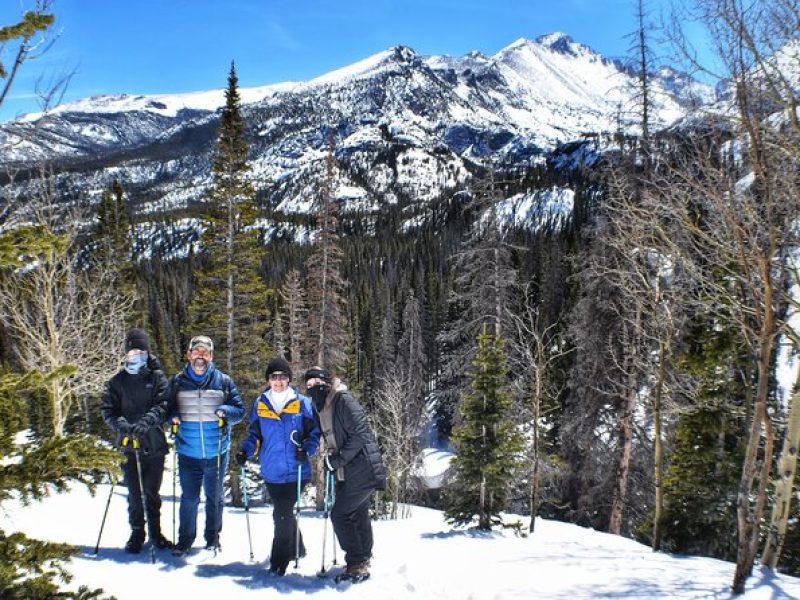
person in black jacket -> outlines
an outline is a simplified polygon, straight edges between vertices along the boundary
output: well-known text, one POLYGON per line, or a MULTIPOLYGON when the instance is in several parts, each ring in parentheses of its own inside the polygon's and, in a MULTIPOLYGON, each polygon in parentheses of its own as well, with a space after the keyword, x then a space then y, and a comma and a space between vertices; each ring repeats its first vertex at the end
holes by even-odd
POLYGON ((126 338, 124 367, 108 381, 102 400, 101 409, 104 420, 117 435, 116 443, 126 455, 122 467, 125 482, 128 488, 128 508, 129 522, 132 532, 124 548, 129 553, 140 553, 145 539, 145 505, 147 513, 148 534, 151 542, 156 548, 169 548, 172 544, 162 535, 160 523, 161 498, 159 493, 168 446, 161 425, 166 416, 168 381, 157 358, 149 353, 149 341, 146 332, 141 329, 131 329, 126 338), (142 483, 145 499, 143 505, 133 444, 133 440, 138 440, 142 483), (129 443, 123 445, 123 439, 129 443))
POLYGON ((385 489, 386 481, 386 472, 375 436, 369 426, 366 413, 350 392, 332 372, 318 367, 313 367, 305 373, 307 393, 311 398, 319 418, 326 451, 325 461, 326 469, 336 475, 335 501, 330 514, 335 533, 345 554, 346 567, 345 576, 362 579, 368 577, 373 545, 373 536, 369 512, 370 499, 374 490, 385 489))

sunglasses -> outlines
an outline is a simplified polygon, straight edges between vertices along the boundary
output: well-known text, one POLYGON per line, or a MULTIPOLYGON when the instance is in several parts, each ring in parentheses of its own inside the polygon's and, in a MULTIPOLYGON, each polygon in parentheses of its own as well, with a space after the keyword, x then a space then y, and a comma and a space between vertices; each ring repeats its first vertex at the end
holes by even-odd
POLYGON ((269 375, 269 380, 274 381, 288 381, 290 380, 290 376, 288 374, 282 373, 273 373, 269 375))

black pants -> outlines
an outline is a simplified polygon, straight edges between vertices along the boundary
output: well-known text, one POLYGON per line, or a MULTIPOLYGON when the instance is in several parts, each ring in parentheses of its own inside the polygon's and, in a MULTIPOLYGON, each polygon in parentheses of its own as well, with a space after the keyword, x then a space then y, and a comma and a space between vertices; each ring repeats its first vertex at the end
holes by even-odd
MULTIPOLYGON (((162 481, 165 459, 165 455, 152 455, 146 456, 140 454, 142 485, 144 487, 147 510, 147 520, 150 538, 156 537, 161 533, 160 512, 161 504, 160 489, 162 481)), ((144 513, 135 456, 132 452, 126 455, 127 460, 122 467, 128 491, 128 507, 129 523, 132 530, 140 530, 144 534, 144 513)))
POLYGON ((341 547, 345 553, 345 560, 348 565, 367 561, 372 557, 373 536, 369 511, 370 498, 373 489, 356 489, 348 488, 347 482, 337 483, 335 502, 330 514, 333 527, 341 547))
MULTIPOLYGON (((297 499, 297 483, 276 484, 267 482, 266 485, 273 503, 273 511, 274 533, 270 561, 270 568, 276 570, 285 570, 291 560, 295 559, 297 522, 294 515, 294 510, 297 499)), ((300 557, 306 554, 304 544, 300 533, 300 557)), ((303 489, 308 482, 303 482, 303 489)))

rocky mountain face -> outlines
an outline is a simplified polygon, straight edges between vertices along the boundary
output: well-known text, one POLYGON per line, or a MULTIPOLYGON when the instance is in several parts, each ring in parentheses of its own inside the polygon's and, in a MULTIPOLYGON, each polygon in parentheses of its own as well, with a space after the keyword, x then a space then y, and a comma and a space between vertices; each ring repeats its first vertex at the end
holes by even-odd
MULTIPOLYGON (((373 211, 390 204, 418 204, 464 187, 476 165, 503 164, 528 165, 546 161, 567 142, 592 139, 595 146, 615 132, 635 127, 636 75, 563 34, 550 34, 534 41, 520 39, 491 57, 475 53, 460 57, 420 55, 400 45, 313 80, 241 90, 251 152, 252 178, 261 199, 271 207, 288 214, 307 212, 316 199, 331 145, 339 172, 337 196, 345 210, 373 211)), ((93 203, 115 178, 124 185, 140 222, 162 213, 179 213, 202 199, 210 183, 210 164, 223 90, 178 95, 94 97, 63 105, 45 115, 28 115, 0 126, 2 225, 7 226, 23 216, 25 202, 34 192, 42 168, 54 174, 59 199, 93 203)), ((656 121, 666 127, 685 114, 699 85, 667 68, 655 75, 656 121)), ((585 146, 579 154, 585 160, 585 146)))

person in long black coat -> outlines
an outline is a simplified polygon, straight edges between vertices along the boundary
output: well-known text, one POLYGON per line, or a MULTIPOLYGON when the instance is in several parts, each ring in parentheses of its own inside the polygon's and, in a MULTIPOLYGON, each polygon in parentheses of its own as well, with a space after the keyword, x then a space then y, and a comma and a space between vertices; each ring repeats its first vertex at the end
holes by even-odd
POLYGON ((146 507, 149 540, 158 548, 169 548, 172 544, 162 535, 160 514, 161 502, 160 490, 168 446, 161 426, 166 417, 168 381, 157 358, 149 353, 149 340, 146 332, 140 329, 131 329, 126 338, 124 367, 107 382, 101 405, 101 413, 106 423, 116 434, 116 444, 125 453, 125 461, 122 466, 125 482, 128 488, 128 513, 131 535, 125 546, 126 552, 139 553, 142 549, 145 538, 145 503, 146 507), (133 439, 138 442, 142 482, 145 502, 143 505, 133 439))
POLYGON ((368 423, 367 414, 343 383, 330 371, 317 367, 313 367, 305 373, 307 393, 311 398, 318 416, 326 450, 325 462, 327 470, 336 474, 335 501, 330 514, 334 529, 340 545, 345 553, 346 575, 363 578, 368 577, 373 546, 373 535, 369 511, 371 495, 376 490, 386 489, 386 472, 375 436, 368 423))

